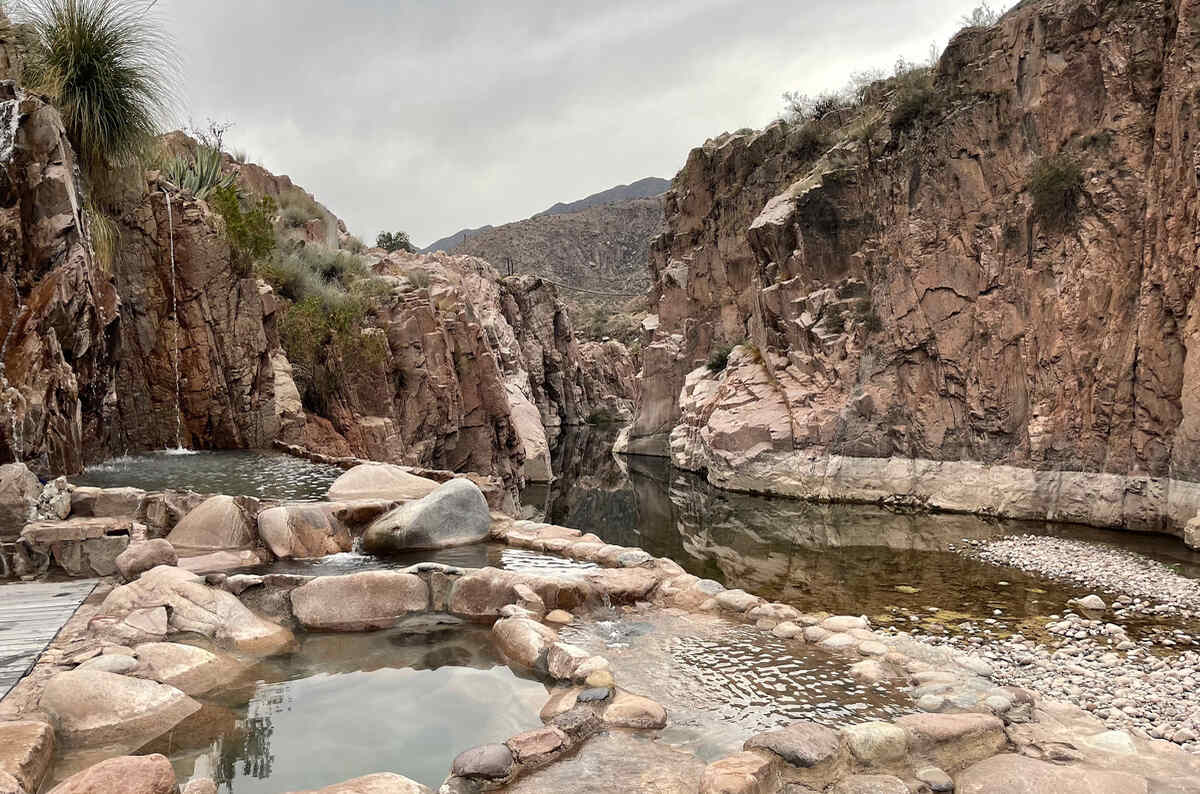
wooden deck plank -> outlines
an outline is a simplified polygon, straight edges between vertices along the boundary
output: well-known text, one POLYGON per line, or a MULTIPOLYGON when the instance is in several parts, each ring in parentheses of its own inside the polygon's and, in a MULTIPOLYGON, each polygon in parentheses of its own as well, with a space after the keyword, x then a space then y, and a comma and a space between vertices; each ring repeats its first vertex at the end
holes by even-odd
POLYGON ((8 584, 0 585, 0 699, 28 672, 40 655, 95 587, 96 580, 8 584))

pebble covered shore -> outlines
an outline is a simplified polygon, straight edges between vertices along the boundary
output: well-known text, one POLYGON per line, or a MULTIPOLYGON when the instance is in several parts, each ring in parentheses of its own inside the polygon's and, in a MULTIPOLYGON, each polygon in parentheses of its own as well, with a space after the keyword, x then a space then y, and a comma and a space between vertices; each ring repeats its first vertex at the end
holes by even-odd
POLYGON ((964 622, 957 632, 943 636, 920 635, 920 641, 972 652, 991 663, 994 682, 1028 688, 1045 696, 1077 704, 1114 729, 1126 729, 1138 736, 1170 740, 1200 754, 1200 635, 1187 623, 1200 615, 1200 581, 1181 576, 1166 565, 1119 548, 1077 540, 1037 536, 1014 536, 985 541, 965 541, 959 552, 998 565, 1009 566, 1111 594, 1111 604, 1096 594, 1064 606, 1061 614, 1050 615, 1044 625, 1045 634, 1036 638, 1017 634, 1000 636, 981 623, 964 622), (1146 623, 1148 618, 1171 618, 1171 629, 1161 622, 1146 623), (1137 624, 1136 636, 1131 636, 1131 624, 1137 624))

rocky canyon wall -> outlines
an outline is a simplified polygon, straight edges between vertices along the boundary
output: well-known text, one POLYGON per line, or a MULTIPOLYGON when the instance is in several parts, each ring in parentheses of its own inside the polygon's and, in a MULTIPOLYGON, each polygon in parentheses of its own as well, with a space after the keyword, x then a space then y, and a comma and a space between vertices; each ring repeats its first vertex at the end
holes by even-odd
POLYGON ((3 367, 0 403, 0 461, 22 460, 40 474, 80 471, 84 460, 84 439, 93 431, 112 384, 115 362, 119 301, 111 273, 104 272, 93 259, 75 160, 57 111, 13 82, 15 58, 8 43, 0 40, 0 186, 0 359, 3 367))
POLYGON ((318 450, 402 463, 497 474, 512 484, 525 478, 548 479, 551 473, 549 443, 562 427, 585 424, 599 408, 631 413, 634 381, 627 354, 594 375, 587 373, 569 320, 551 285, 529 275, 501 279, 488 262, 472 257, 435 254, 375 253, 368 254, 380 293, 370 327, 364 333, 376 338, 378 354, 355 366, 343 366, 344 379, 327 417, 310 417, 303 443, 318 450))
POLYGON ((238 269, 218 217, 203 203, 187 198, 153 179, 128 202, 128 210, 118 219, 121 240, 113 263, 121 299, 120 352, 117 374, 90 457, 94 459, 127 452, 183 446, 195 449, 243 449, 269 446, 288 422, 296 422, 296 406, 286 404, 287 384, 275 385, 290 372, 274 330, 274 317, 281 304, 269 288, 250 273, 238 269))
POLYGON ((655 315, 647 320, 641 394, 633 425, 617 444, 622 451, 663 455, 723 486, 837 501, 892 501, 1013 516, 1178 531, 1200 509, 1200 314, 1196 298, 1200 263, 1200 122, 1200 3, 1190 0, 1112 2, 1051 0, 1022 4, 991 27, 965 29, 953 39, 934 70, 931 96, 914 123, 896 123, 896 85, 873 85, 865 107, 820 120, 830 144, 807 153, 799 126, 778 123, 752 135, 722 136, 693 151, 667 197, 667 232, 653 245, 655 315), (1077 164, 1083 175, 1072 222, 1060 228, 1035 212, 1030 187, 1034 168, 1055 156, 1077 164), (727 366, 705 366, 714 350, 734 344, 727 366))

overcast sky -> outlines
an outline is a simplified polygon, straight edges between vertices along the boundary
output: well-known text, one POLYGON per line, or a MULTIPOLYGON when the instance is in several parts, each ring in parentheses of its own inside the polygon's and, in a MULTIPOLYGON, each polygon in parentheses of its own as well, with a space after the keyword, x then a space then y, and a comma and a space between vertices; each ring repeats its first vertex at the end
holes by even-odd
POLYGON ((195 120, 233 121, 227 140, 276 173, 287 173, 346 221, 352 232, 370 241, 382 228, 407 230, 420 246, 462 228, 522 219, 549 206, 647 176, 673 177, 691 148, 722 131, 763 126, 779 114, 785 89, 812 93, 844 84, 852 71, 891 65, 897 57, 924 58, 932 41, 943 47, 975 0, 761 0, 752 4, 741 0, 517 0, 469 2, 462 0, 349 0, 339 3, 311 0, 160 0, 158 12, 180 47, 187 113, 195 120))

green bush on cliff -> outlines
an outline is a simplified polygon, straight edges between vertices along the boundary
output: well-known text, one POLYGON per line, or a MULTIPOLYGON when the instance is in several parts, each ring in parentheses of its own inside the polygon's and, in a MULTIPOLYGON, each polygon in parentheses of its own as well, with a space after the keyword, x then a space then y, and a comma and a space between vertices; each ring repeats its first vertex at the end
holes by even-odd
POLYGON ((130 0, 25 0, 13 4, 13 12, 26 34, 23 80, 29 87, 51 98, 61 113, 66 131, 94 190, 112 177, 111 171, 137 163, 176 104, 176 58, 170 40, 148 12, 145 2, 130 0))
POLYGON ((1060 154, 1040 159, 1033 164, 1029 185, 1035 217, 1049 228, 1059 230, 1067 228, 1073 222, 1079 198, 1083 192, 1084 181, 1082 171, 1078 163, 1065 154, 1060 154))
POLYGON ((899 132, 908 129, 921 119, 931 115, 935 112, 939 104, 933 85, 932 75, 929 69, 917 68, 901 74, 896 78, 897 86, 894 105, 889 124, 893 130, 899 132))
POLYGON ((714 348, 710 355, 707 365, 708 370, 713 373, 719 373, 723 371, 727 368, 729 358, 733 348, 731 345, 724 345, 714 348))
POLYGON ((210 207, 224 219, 226 237, 232 248, 232 262, 236 274, 243 277, 249 274, 256 263, 268 256, 275 250, 276 242, 272 221, 275 211, 274 201, 269 197, 261 197, 257 203, 244 200, 234 184, 225 184, 212 190, 208 200, 210 207))

